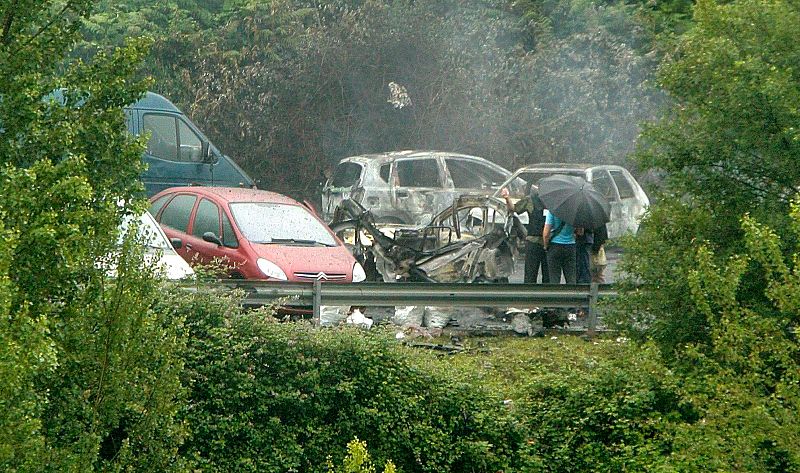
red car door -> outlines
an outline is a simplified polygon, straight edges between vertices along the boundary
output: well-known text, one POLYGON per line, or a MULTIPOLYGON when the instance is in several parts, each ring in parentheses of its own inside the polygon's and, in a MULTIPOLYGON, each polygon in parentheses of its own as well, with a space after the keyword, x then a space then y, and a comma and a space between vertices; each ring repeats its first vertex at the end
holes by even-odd
MULTIPOLYGON (((197 196, 190 194, 176 194, 169 200, 157 216, 157 220, 161 225, 167 235, 170 239, 177 238, 181 240, 182 244, 176 251, 188 262, 190 262, 193 254, 191 237, 188 233, 189 224, 197 198, 197 196)), ((151 209, 158 210, 153 208, 162 201, 159 199, 151 209)))
POLYGON ((191 236, 193 249, 199 262, 206 264, 221 264, 228 268, 229 275, 238 275, 245 258, 239 254, 239 247, 238 242, 227 217, 217 204, 206 198, 201 198, 194 215, 191 228, 191 236))

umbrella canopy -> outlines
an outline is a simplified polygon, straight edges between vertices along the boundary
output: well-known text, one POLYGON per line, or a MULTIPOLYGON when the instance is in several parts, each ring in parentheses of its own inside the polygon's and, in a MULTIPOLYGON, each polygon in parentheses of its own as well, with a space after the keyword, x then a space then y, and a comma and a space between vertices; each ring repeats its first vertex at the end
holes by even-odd
POLYGON ((607 199, 582 177, 557 174, 541 179, 538 184, 539 188, 539 196, 548 210, 560 219, 576 227, 591 228, 597 228, 610 220, 610 205, 607 199))

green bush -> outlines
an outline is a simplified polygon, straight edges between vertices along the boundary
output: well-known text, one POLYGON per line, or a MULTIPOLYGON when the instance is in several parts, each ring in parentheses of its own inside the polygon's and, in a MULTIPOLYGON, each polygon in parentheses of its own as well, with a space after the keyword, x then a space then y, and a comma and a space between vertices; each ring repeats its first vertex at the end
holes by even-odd
POLYGON ((641 346, 625 339, 600 339, 590 343, 574 337, 560 337, 554 340, 514 340, 505 342, 491 352, 460 355, 451 360, 457 368, 482 373, 487 383, 507 397, 510 410, 523 430, 519 450, 514 453, 511 471, 642 471, 666 465, 671 447, 673 423, 693 420, 694 413, 682 399, 681 380, 661 362, 659 351, 652 345, 641 346))
POLYGON ((185 376, 191 394, 181 416, 192 431, 182 451, 206 471, 324 471, 328 455, 340 464, 342 447, 354 436, 367 442, 375 461, 380 465, 391 459, 401 471, 494 471, 504 467, 514 446, 516 429, 498 397, 478 387, 468 374, 448 371, 429 354, 404 350, 391 336, 351 329, 319 330, 304 324, 277 324, 267 311, 242 313, 223 303, 204 304, 201 299, 208 296, 196 296, 195 300, 187 300, 183 309, 190 333, 185 376))
MULTIPOLYGON (((328 473, 374 473, 376 471, 367 448, 366 442, 360 441, 357 438, 347 444, 347 454, 342 463, 341 467, 335 469, 331 462, 328 466, 328 473)), ((387 461, 384 467, 383 473, 395 473, 396 469, 394 465, 391 461, 387 461)))
MULTIPOLYGON (((685 375, 688 397, 702 417, 702 421, 680 428, 676 437, 676 463, 687 469, 708 468, 717 470, 774 471, 800 471, 800 350, 795 332, 800 320, 800 245, 782 245, 782 239, 772 230, 748 216, 743 219, 743 229, 749 254, 732 258, 724 264, 718 264, 712 252, 703 246, 697 250, 697 268, 689 273, 692 299, 711 321, 711 349, 690 348, 682 357, 679 366, 685 375), (764 297, 768 302, 754 304, 738 297, 746 269, 753 264, 765 278, 764 297)), ((786 236, 790 242, 800 237, 800 201, 795 201, 790 212, 790 227, 795 234, 786 236)))

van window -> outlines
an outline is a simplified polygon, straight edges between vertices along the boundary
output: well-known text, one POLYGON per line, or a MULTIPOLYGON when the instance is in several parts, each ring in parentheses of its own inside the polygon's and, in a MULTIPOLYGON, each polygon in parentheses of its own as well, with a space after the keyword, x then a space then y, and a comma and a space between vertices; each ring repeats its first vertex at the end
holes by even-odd
POLYGON ((218 206, 206 199, 202 199, 199 204, 195 217, 192 234, 200 238, 207 232, 211 232, 218 237, 220 236, 219 211, 218 206))
POLYGON ((178 147, 176 123, 174 116, 151 114, 145 114, 143 118, 143 127, 146 132, 150 132, 151 136, 147 145, 147 153, 158 158, 173 161, 178 161, 178 147))
POLYGON ((345 162, 337 165, 337 166, 331 179, 331 187, 351 187, 359 181, 363 167, 359 164, 351 162, 345 162))
POLYGON ((592 184, 595 188, 598 191, 611 201, 617 200, 616 191, 609 175, 606 170, 595 170, 592 175, 592 184))
POLYGON ((190 215, 196 199, 193 195, 182 194, 177 196, 168 203, 162 212, 160 220, 161 224, 168 226, 176 230, 186 233, 188 226, 190 215))
POLYGON ((174 116, 155 114, 144 114, 143 123, 144 130, 152 133, 147 145, 147 152, 153 156, 170 161, 185 162, 202 162, 202 140, 189 126, 185 121, 174 116))
POLYGON ((179 160, 183 162, 202 162, 203 158, 202 153, 202 141, 198 135, 182 120, 178 119, 179 143, 179 149, 180 153, 179 160))
POLYGON ((621 199, 623 199, 635 197, 635 193, 630 183, 625 175, 621 171, 617 170, 611 170, 609 171, 615 182, 617 186, 619 193, 621 199))
POLYGON ((399 182, 397 183, 402 187, 441 187, 437 162, 432 159, 416 159, 414 160, 398 160, 396 163, 399 182))

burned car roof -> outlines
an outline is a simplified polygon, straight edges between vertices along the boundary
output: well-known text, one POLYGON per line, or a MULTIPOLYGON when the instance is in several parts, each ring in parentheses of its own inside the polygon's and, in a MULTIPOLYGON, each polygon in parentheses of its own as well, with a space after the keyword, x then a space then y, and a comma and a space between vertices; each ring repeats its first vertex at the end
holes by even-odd
POLYGON ((476 156, 458 153, 432 150, 404 150, 400 151, 394 151, 382 153, 376 153, 348 156, 341 160, 346 160, 362 162, 370 162, 374 161, 385 162, 390 162, 398 158, 435 157, 450 157, 473 158, 480 158, 476 156))

